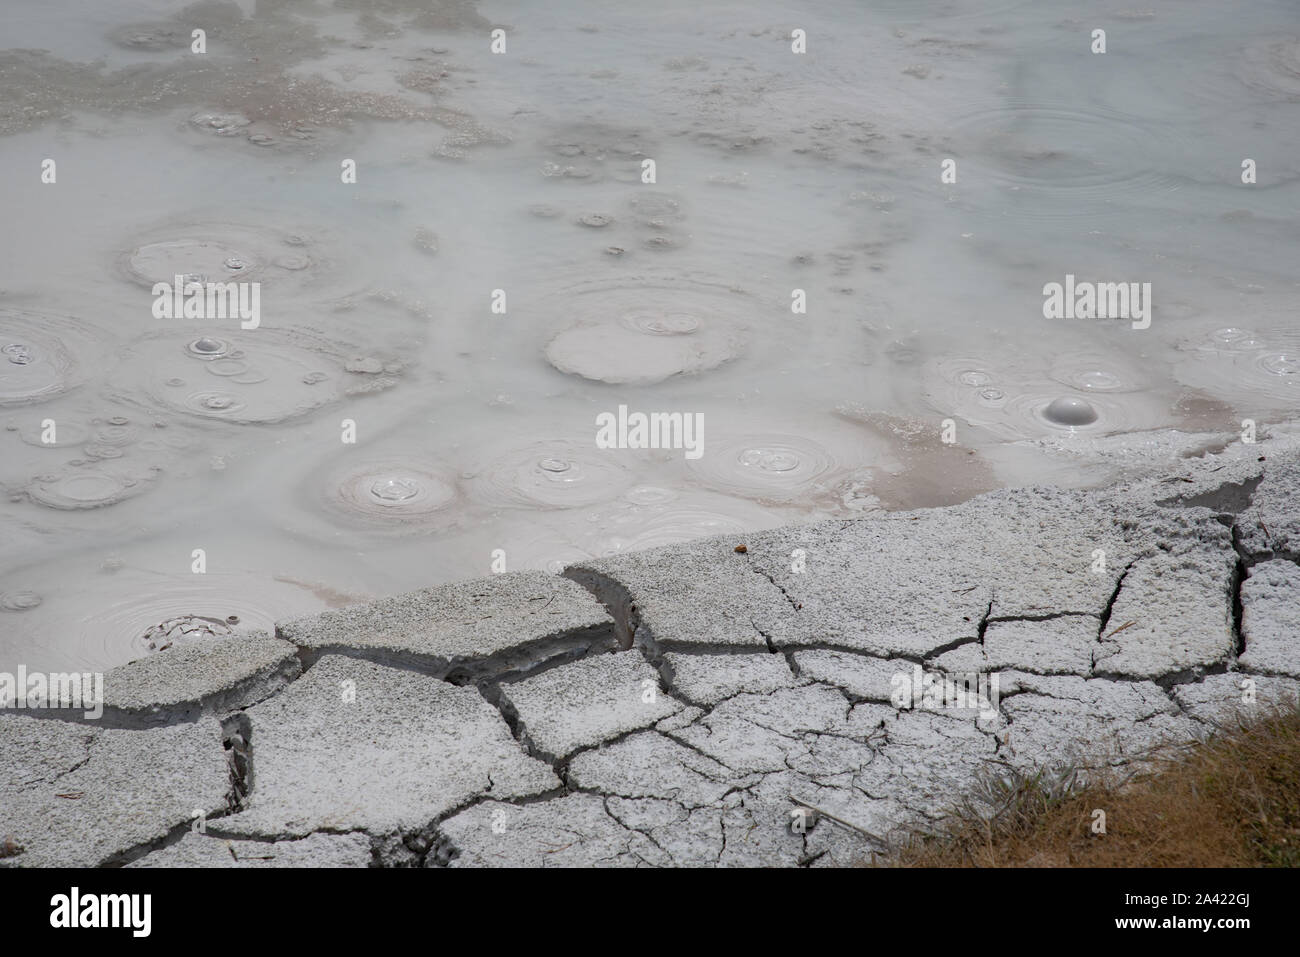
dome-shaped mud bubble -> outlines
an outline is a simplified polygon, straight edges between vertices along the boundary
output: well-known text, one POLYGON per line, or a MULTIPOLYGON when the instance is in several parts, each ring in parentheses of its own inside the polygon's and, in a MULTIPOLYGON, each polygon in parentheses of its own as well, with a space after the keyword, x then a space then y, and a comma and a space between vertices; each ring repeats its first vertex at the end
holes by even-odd
POLYGON ((359 356, 352 347, 306 331, 263 328, 251 331, 195 334, 189 333, 145 337, 129 347, 112 379, 116 398, 150 408, 243 424, 272 424, 301 416, 342 398, 394 386, 401 371, 400 364, 373 356, 359 356))
POLYGON ((722 365, 743 353, 751 322, 767 311, 755 298, 720 285, 666 280, 631 279, 600 284, 587 284, 548 296, 543 304, 544 313, 565 317, 567 324, 545 347, 546 358, 559 371, 611 384, 650 384, 677 375, 699 373, 722 365))
POLYGON ((1094 407, 1084 398, 1072 396, 1062 396, 1050 401, 1043 410, 1044 418, 1055 424, 1070 427, 1080 427, 1090 425, 1098 420, 1098 414, 1094 407))
POLYGON ((1172 384, 1154 375, 1144 382, 1127 358, 1085 354, 1055 359, 1050 366, 1046 358, 1008 351, 984 356, 949 356, 924 363, 922 380, 927 402, 938 416, 955 418, 1011 441, 1070 432, 1109 433, 1150 430, 1176 424, 1172 384))

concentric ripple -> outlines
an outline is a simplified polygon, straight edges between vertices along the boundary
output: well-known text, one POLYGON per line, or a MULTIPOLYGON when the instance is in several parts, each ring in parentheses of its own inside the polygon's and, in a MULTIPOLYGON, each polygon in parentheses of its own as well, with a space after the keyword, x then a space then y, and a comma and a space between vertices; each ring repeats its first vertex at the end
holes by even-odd
POLYGON ((1123 207, 1127 198, 1146 200, 1153 194, 1178 188, 1182 182, 1176 177, 1178 144, 1163 133, 1156 135, 1135 117, 1112 111, 1018 104, 969 114, 954 122, 954 141, 961 144, 966 163, 980 179, 994 181, 1010 192, 1019 192, 1015 214, 1041 218, 1082 215, 1104 207, 1123 207))
POLYGON ((324 505, 330 514, 353 523, 415 531, 447 510, 458 498, 457 484, 452 474, 434 465, 404 459, 371 461, 363 464, 349 464, 348 469, 326 476, 324 483, 324 505))
POLYGON ((1170 403, 1160 398, 1129 361, 1088 354, 1060 356, 1048 369, 1028 355, 1008 354, 995 357, 949 357, 926 364, 926 397, 931 406, 940 416, 956 418, 1011 441, 1056 433, 1084 432, 1101 434, 1152 429, 1174 424, 1170 403))
POLYGON ((782 502, 795 499, 806 500, 811 496, 829 490, 843 469, 833 454, 817 442, 800 436, 777 434, 759 434, 747 436, 734 436, 721 441, 710 440, 702 458, 688 462, 694 474, 710 486, 726 493, 767 501, 782 502))
POLYGON ((153 336, 139 341, 130 349, 114 375, 118 397, 141 405, 242 424, 268 424, 301 416, 353 392, 389 385, 395 381, 380 362, 378 373, 345 371, 351 354, 345 347, 313 335, 264 328, 220 336, 185 334, 153 336))
POLYGON ((755 304, 742 294, 703 284, 632 281, 620 284, 594 285, 550 297, 546 307, 552 312, 571 317, 571 324, 552 338, 545 348, 546 358, 560 371, 611 384, 655 383, 677 375, 698 373, 719 366, 741 354, 755 304))
POLYGON ((164 651, 175 646, 182 646, 206 639, 228 637, 233 634, 240 621, 239 616, 231 615, 224 619, 201 615, 186 614, 167 619, 148 627, 140 637, 140 641, 150 653, 164 651))
POLYGON ((102 366, 110 351, 102 336, 79 319, 25 311, 0 309, 0 405, 19 405, 53 398, 81 384, 96 369, 102 366))
POLYGON ((1097 353, 1083 353, 1070 350, 1058 356, 1053 362, 1049 374, 1053 380, 1083 393, 1125 393, 1141 391, 1150 387, 1149 378, 1137 364, 1125 358, 1097 353))
POLYGON ((608 500, 618 495, 632 483, 632 476, 624 466, 589 443, 558 440, 533 443, 495 456, 465 472, 464 476, 474 497, 488 504, 502 506, 561 508, 585 506, 608 500))
POLYGON ((159 282, 174 283, 178 274, 187 282, 244 282, 281 283, 291 280, 317 288, 327 279, 338 278, 338 263, 332 258, 327 258, 320 244, 301 234, 245 225, 206 223, 161 226, 144 235, 118 262, 121 273, 133 282, 150 287, 159 282))
MULTIPOLYGON (((322 611, 330 605, 309 590, 292 583, 280 582, 267 573, 190 573, 187 561, 174 570, 165 572, 139 567, 140 554, 104 563, 101 555, 25 570, 21 580, 4 583, 5 594, 14 595, 32 589, 34 575, 49 580, 40 589, 40 601, 21 612, 22 629, 10 650, 14 660, 82 670, 104 670, 199 638, 227 636, 236 631, 273 631, 275 620, 322 611)), ((175 565, 160 552, 161 565, 170 568, 175 565)))
POLYGON ((1222 327, 1178 343, 1178 359, 1174 373, 1179 381, 1220 399, 1239 405, 1242 410, 1273 409, 1294 410, 1300 402, 1300 333, 1282 330, 1259 333, 1238 327, 1222 327))
POLYGON ((99 465, 73 466, 62 471, 39 475, 32 480, 25 490, 29 500, 46 507, 61 510, 84 510, 108 506, 140 494, 149 489, 160 472, 156 467, 142 473, 99 465))

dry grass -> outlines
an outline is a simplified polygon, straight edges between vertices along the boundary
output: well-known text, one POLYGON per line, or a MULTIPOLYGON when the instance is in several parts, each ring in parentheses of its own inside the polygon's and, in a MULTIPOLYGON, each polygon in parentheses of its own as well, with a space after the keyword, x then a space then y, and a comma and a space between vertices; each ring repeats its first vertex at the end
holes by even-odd
POLYGON ((1125 780, 1083 777, 1074 771, 985 779, 980 788, 953 811, 940 833, 914 837, 891 856, 876 860, 876 866, 949 867, 1300 867, 1300 707, 1283 706, 1225 724, 1209 740, 1181 750, 1177 756, 1150 756, 1146 770, 1125 780), (1106 834, 1093 834, 1094 809, 1105 810, 1106 834))

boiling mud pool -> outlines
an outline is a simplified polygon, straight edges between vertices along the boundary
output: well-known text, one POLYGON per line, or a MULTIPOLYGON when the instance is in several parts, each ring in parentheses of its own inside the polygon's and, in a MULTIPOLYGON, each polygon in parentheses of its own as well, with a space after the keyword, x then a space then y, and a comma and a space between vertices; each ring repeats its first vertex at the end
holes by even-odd
POLYGON ((1294 414, 1300 382, 1295 245, 1300 176, 1300 15, 1292 2, 901 2, 571 4, 315 0, 220 2, 9 0, 0 66, 0 634, 0 668, 106 668, 182 641, 488 571, 499 549, 509 569, 558 567, 591 556, 786 523, 953 502, 998 486, 1045 480, 1083 487, 1113 481, 1137 444, 1147 464, 1186 449, 1162 430, 1232 430, 1294 414), (1043 285, 1065 279, 1152 284, 1152 321, 1044 319, 1043 285), (619 409, 704 415, 704 452, 597 448, 595 417, 619 409), (260 282, 261 325, 243 329, 237 319, 154 319, 152 287, 182 282, 260 282), (188 52, 192 29, 207 30, 207 53, 188 52), (807 31, 807 54, 790 52, 793 29, 807 31), (506 53, 489 52, 494 27, 506 30, 506 53), (1108 53, 1089 52, 1096 28, 1106 29, 1108 53), (1241 184, 1244 158, 1257 163, 1258 183, 1241 184), (957 446, 940 443, 943 420, 955 422, 957 446), (793 289, 805 290, 807 314, 791 313, 793 289), (45 158, 56 160, 56 183, 39 182, 45 158), (341 183, 343 160, 356 161, 356 184, 341 183), (656 161, 656 183, 641 182, 644 159, 656 161), (939 178, 946 158, 956 160, 956 183, 939 178))

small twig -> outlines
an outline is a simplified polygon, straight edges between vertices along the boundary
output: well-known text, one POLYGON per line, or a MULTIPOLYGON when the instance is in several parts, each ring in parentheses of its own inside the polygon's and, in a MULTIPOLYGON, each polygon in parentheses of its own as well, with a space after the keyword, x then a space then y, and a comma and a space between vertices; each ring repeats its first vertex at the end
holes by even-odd
POLYGON ((1109 638, 1122 631, 1136 624, 1136 621, 1129 621, 1115 629, 1103 638, 1109 638))
POLYGON ((886 845, 886 841, 877 835, 866 829, 818 807, 791 794, 789 799, 794 803, 810 810, 818 817, 822 817, 865 836, 881 845, 886 845))

